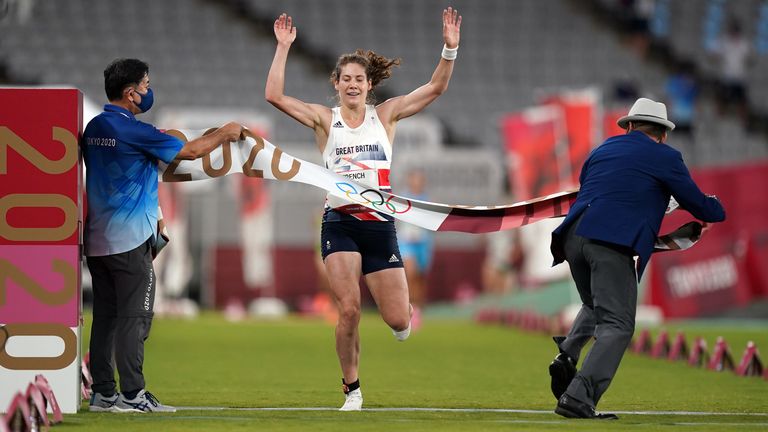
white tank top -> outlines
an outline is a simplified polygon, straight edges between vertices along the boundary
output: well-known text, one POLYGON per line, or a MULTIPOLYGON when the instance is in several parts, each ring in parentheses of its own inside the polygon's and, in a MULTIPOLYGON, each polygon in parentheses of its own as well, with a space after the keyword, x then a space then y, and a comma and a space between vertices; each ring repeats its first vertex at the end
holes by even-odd
MULTIPOLYGON (((327 168, 360 184, 375 189, 391 191, 389 177, 392 154, 392 147, 384 127, 379 119, 374 105, 366 105, 365 119, 359 127, 353 128, 347 126, 342 117, 339 107, 333 108, 331 124, 328 140, 322 155, 327 168)), ((359 219, 370 220, 372 216, 377 214, 362 206, 353 202, 337 198, 329 194, 325 205, 338 211, 352 215, 359 219)))

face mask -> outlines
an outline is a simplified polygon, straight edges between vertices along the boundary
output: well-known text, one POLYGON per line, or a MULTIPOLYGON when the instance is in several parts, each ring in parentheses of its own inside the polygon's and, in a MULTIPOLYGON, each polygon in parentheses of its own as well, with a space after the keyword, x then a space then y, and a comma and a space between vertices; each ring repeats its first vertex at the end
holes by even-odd
POLYGON ((149 88, 146 94, 139 93, 142 99, 140 103, 134 103, 141 111, 145 113, 152 107, 154 100, 153 96, 153 92, 151 88, 149 88))

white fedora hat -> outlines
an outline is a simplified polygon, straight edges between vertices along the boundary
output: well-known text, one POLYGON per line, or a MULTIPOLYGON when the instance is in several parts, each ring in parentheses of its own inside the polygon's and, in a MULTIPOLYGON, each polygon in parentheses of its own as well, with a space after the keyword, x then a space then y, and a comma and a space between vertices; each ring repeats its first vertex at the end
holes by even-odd
POLYGON ((640 121, 659 124, 664 126, 670 130, 675 129, 675 124, 667 119, 667 113, 666 106, 662 103, 645 98, 639 98, 634 104, 626 116, 620 118, 617 123, 622 129, 626 129, 629 122, 636 121, 640 121))

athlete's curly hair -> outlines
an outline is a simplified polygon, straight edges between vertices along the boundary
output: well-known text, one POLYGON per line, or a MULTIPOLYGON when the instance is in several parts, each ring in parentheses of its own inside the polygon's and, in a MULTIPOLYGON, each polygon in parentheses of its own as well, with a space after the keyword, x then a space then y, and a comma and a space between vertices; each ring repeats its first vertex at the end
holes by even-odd
POLYGON ((338 82, 341 74, 341 68, 345 65, 351 63, 357 63, 365 68, 367 77, 371 82, 372 85, 371 90, 368 94, 368 103, 372 102, 373 98, 372 92, 383 80, 388 79, 391 75, 391 69, 395 66, 400 66, 401 58, 389 59, 370 50, 366 51, 358 48, 354 53, 344 54, 340 56, 333 72, 330 77, 331 84, 338 82))

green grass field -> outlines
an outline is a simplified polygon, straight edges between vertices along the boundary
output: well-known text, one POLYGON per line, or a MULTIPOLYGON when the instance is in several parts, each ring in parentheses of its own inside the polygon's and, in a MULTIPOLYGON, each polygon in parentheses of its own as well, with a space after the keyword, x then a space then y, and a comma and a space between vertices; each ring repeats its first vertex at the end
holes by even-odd
MULTIPOLYGON (((335 430, 350 428, 354 430, 619 430, 751 430, 768 428, 768 381, 697 369, 685 365, 628 354, 598 409, 605 411, 686 411, 724 413, 728 415, 621 414, 618 422, 567 420, 552 413, 555 402, 550 392, 547 366, 554 354, 554 345, 548 337, 497 326, 482 326, 463 320, 426 319, 422 328, 405 343, 398 343, 376 314, 365 314, 361 324, 361 380, 365 401, 363 413, 341 413, 334 410, 344 402, 333 342, 333 326, 318 319, 291 318, 272 322, 250 320, 232 323, 212 313, 195 320, 156 319, 146 349, 145 372, 149 389, 165 403, 181 407, 256 408, 274 407, 282 410, 212 409, 185 409, 173 414, 135 414, 89 413, 85 403, 80 414, 68 416, 52 430, 113 431, 142 431, 335 430), (439 411, 435 408, 487 409, 484 411, 439 411), (386 408, 417 407, 426 410, 388 411, 386 408), (324 406, 327 410, 286 410, 324 406), (492 412, 488 409, 519 410, 514 412, 492 412)), ((727 336, 737 361, 748 339, 768 350, 768 335, 764 325, 719 327, 707 325, 684 324, 666 327, 672 332, 683 328, 690 339, 701 334, 711 345, 717 335, 727 336)), ((83 346, 87 348, 90 318, 86 317, 83 346)))

